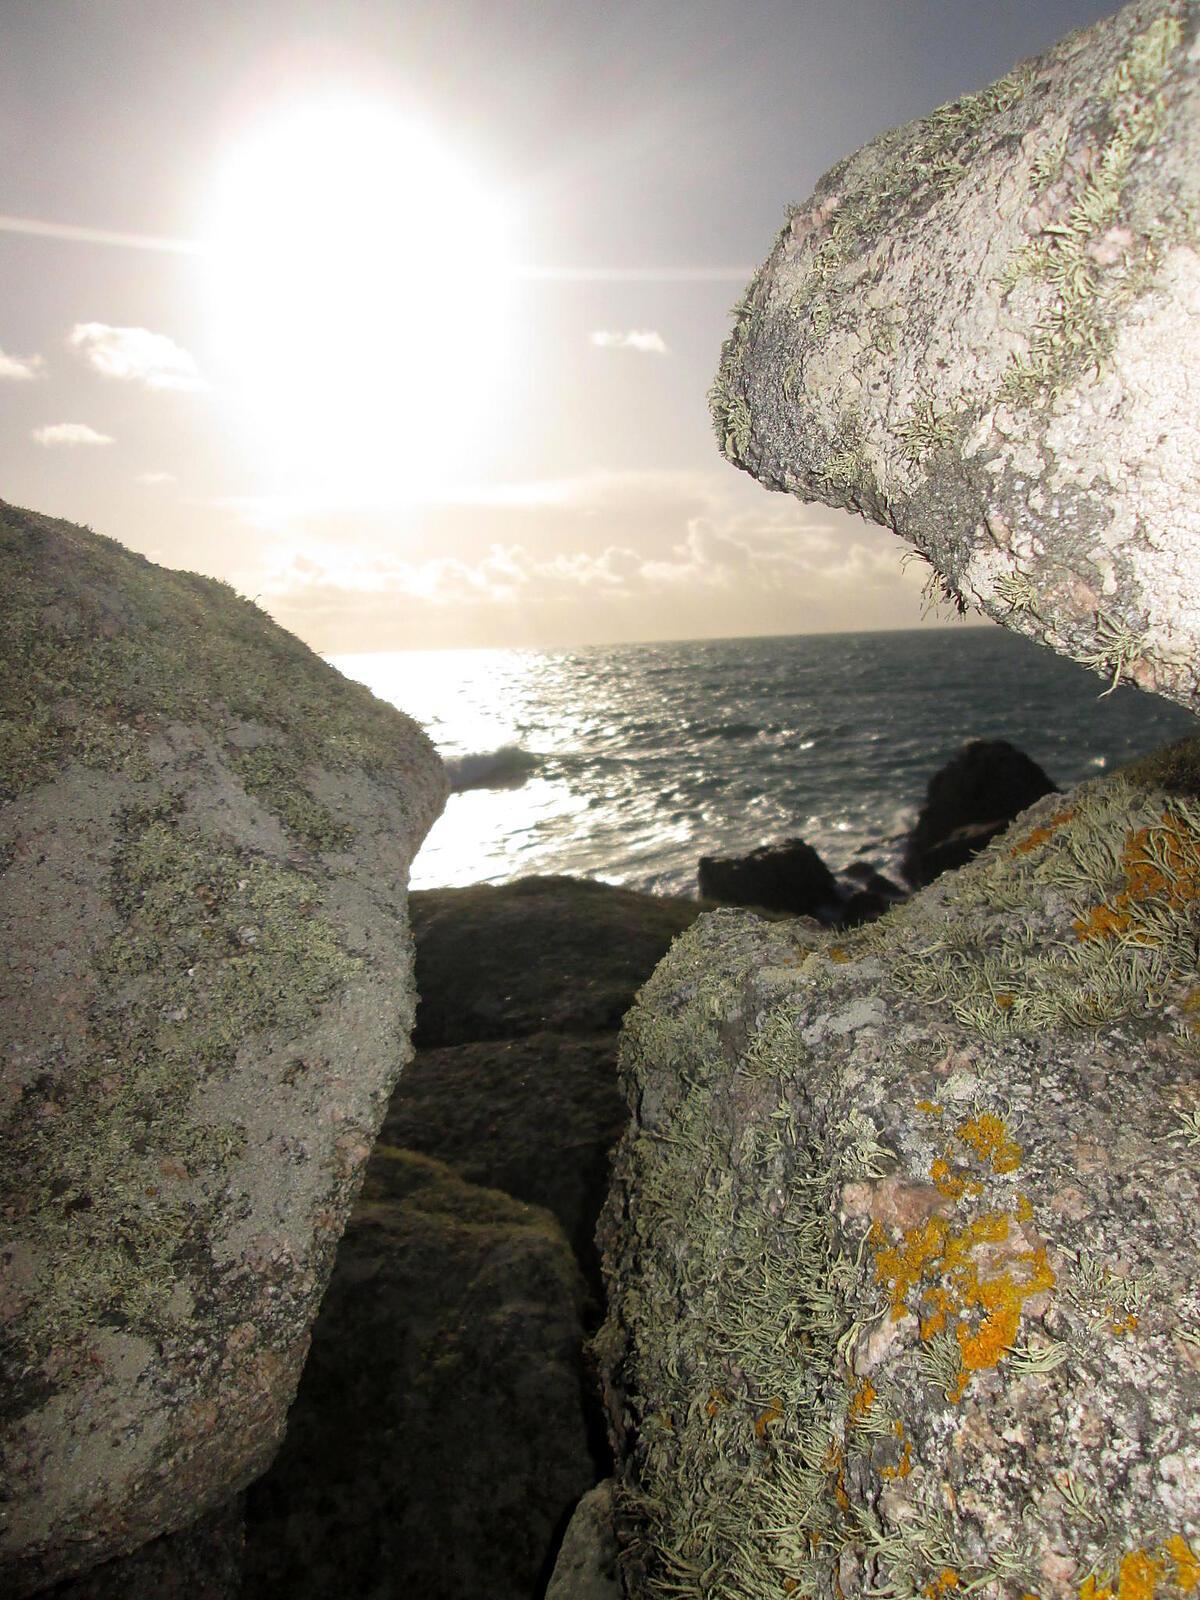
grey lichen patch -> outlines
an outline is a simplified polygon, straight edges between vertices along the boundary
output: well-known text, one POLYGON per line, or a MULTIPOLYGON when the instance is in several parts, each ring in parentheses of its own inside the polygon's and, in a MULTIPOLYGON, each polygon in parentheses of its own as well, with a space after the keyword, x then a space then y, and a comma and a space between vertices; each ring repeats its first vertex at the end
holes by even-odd
POLYGON ((18 1242, 29 1228, 34 1268, 5 1336, 13 1369, 37 1381, 58 1382, 86 1371, 87 1351, 101 1328, 126 1328, 160 1336, 192 1310, 192 1292, 211 1294, 203 1266, 223 1202, 223 1174, 241 1152, 245 1131, 235 1122, 197 1120, 191 1108, 196 1085, 231 1070, 239 1050, 267 1034, 285 1040, 301 1032, 362 967, 319 912, 313 883, 301 874, 195 831, 166 803, 125 816, 112 870, 112 894, 120 921, 94 959, 100 990, 87 1022, 87 1052, 67 1081, 39 1080, 27 1089, 5 1132, 13 1190, 5 1198, 5 1213, 18 1242))
MULTIPOLYGON (((0 502, 0 554, 6 581, 5 639, 0 666, 0 799, 12 797, 51 777, 69 760, 82 760, 135 777, 148 775, 146 740, 169 722, 198 724, 218 734, 239 722, 258 722, 276 730, 292 762, 341 772, 357 766, 386 781, 400 776, 417 731, 406 717, 331 671, 328 665, 223 582, 158 568, 110 539, 0 502)), ((326 837, 330 829, 292 785, 282 802, 304 832, 326 837)), ((428 795, 431 812, 441 796, 428 795)))

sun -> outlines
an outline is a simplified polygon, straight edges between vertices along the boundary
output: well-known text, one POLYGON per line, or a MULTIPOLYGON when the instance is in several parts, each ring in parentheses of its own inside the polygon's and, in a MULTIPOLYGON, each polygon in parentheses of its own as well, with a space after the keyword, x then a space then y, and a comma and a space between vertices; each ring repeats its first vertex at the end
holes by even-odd
POLYGON ((239 140, 217 174, 211 208, 206 267, 211 343, 220 387, 264 470, 276 476, 281 492, 340 499, 419 494, 470 464, 500 416, 510 320, 509 208, 434 131, 387 106, 338 96, 277 112, 239 140))

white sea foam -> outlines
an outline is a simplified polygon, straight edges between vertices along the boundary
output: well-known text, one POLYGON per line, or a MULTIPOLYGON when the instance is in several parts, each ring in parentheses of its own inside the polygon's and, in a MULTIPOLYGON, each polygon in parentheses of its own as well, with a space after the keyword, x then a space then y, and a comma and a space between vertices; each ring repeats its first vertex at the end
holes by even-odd
POLYGON ((447 757, 445 763, 453 793, 472 789, 499 789, 520 787, 541 764, 538 756, 516 745, 505 745, 496 749, 447 757))

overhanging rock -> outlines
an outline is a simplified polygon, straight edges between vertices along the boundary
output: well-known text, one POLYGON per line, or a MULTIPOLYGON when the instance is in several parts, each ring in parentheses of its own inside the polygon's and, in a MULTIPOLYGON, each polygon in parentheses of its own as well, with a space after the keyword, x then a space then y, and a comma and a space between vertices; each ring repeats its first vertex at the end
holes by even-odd
POLYGON ((978 858, 868 926, 843 935, 727 911, 701 918, 661 964, 627 1019, 622 1062, 633 1113, 602 1228, 611 1312, 597 1343, 621 1474, 618 1502, 626 1584, 632 1597, 902 1596, 984 1592, 1009 1600, 1185 1595, 1200 1581, 1200 992, 1200 746, 1185 745, 1121 774, 1039 802, 978 858))
POLYGON ((1135 3, 981 91, 877 139, 829 172, 791 217, 739 308, 710 400, 723 453, 770 487, 857 511, 901 534, 932 563, 945 593, 1109 676, 1134 681, 1195 709, 1200 703, 1200 436, 1196 374, 1200 371, 1200 6, 1189 0, 1135 3))

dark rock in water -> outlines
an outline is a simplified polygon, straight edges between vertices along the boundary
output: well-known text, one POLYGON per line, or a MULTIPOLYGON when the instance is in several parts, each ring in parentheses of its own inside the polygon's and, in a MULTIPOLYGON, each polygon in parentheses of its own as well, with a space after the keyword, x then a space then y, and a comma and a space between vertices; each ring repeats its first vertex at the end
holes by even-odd
POLYGON ((439 1159, 467 1181, 498 1189, 552 1212, 563 1227, 598 1299, 600 1290, 594 1228, 607 1191, 609 1154, 627 1119, 627 1106, 617 1086, 615 1031, 589 1035, 538 1032, 519 1039, 480 1042, 418 1052, 393 1095, 381 1134, 382 1141, 439 1159))
POLYGON ((840 897, 834 877, 817 852, 801 838, 791 838, 779 844, 763 846, 742 857, 701 857, 698 872, 700 893, 705 899, 802 915, 818 915, 823 920, 835 920, 840 897))
POLYGON ((1040 766, 1006 740, 969 742, 930 779, 923 808, 910 835, 903 860, 903 871, 914 888, 930 883, 944 871, 964 865, 1023 810, 1057 788, 1040 766))
POLYGON ((40 1593, 40 1600, 239 1600, 243 1573, 244 1507, 240 1496, 180 1531, 154 1539, 127 1556, 112 1560, 40 1593))
POLYGON ((841 869, 836 877, 841 900, 835 925, 849 927, 873 920, 882 915, 893 905, 906 898, 906 891, 865 861, 856 861, 841 869))
POLYGON ((692 902, 654 897, 588 880, 565 877, 528 877, 500 887, 487 885, 414 892, 410 899, 410 915, 416 941, 416 980, 421 999, 414 1038, 419 1047, 438 1047, 480 1040, 511 1038, 542 1030, 587 1034, 618 1026, 638 990, 677 934, 691 924, 702 908, 692 902))
POLYGON ((539 1591, 567 1514, 597 1475, 589 1449, 581 1350, 584 1285, 563 1234, 549 1213, 461 1181, 439 1162, 381 1145, 371 1157, 362 1200, 345 1234, 278 1461, 247 1497, 246 1597, 256 1600, 442 1600, 451 1595, 486 1595, 491 1600, 526 1600, 539 1591))

